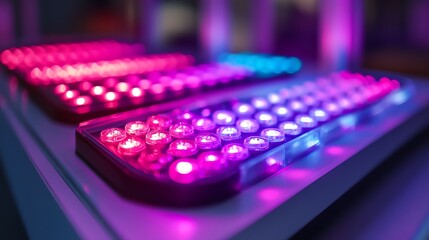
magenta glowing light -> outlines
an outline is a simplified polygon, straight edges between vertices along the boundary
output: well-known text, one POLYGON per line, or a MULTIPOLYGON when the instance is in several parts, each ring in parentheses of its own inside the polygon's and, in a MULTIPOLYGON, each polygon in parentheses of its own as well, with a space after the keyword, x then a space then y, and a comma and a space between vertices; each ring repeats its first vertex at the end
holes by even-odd
POLYGON ((269 147, 269 140, 265 138, 257 136, 250 136, 252 137, 247 137, 244 141, 244 146, 246 147, 251 151, 264 151, 268 149, 269 147))
POLYGON ((291 100, 288 105, 288 108, 295 112, 305 112, 307 109, 306 105, 301 102, 302 101, 295 100, 291 100))
POLYGON ((170 165, 169 170, 169 175, 172 180, 176 182, 184 184, 188 184, 193 182, 199 179, 199 168, 198 164, 194 159, 188 158, 182 158, 175 161, 170 165))
POLYGON ((204 170, 204 172, 208 175, 212 175, 209 173, 213 173, 217 171, 225 169, 228 165, 228 163, 226 159, 222 153, 218 151, 207 151, 209 152, 204 152, 200 154, 197 158, 197 159, 200 169, 204 170))
POLYGON ((57 94, 63 94, 69 89, 67 85, 63 84, 61 84, 57 85, 54 89, 54 92, 57 94))
POLYGON ((278 119, 283 120, 285 120, 291 117, 293 112, 286 107, 281 105, 277 105, 272 108, 272 112, 276 114, 278 119))
POLYGON ((219 136, 215 134, 211 133, 203 133, 198 135, 195 138, 195 143, 200 149, 207 150, 215 149, 221 146, 221 140, 219 136))
POLYGON ((119 128, 109 128, 111 129, 106 129, 101 132, 100 134, 100 138, 101 142, 102 142, 109 145, 113 145, 117 144, 125 139, 127 136, 125 131, 119 128))
POLYGON ((341 107, 336 103, 332 101, 328 101, 328 102, 323 103, 322 108, 330 115, 334 116, 338 116, 342 111, 341 107))
POLYGON ((268 101, 272 104, 281 104, 285 101, 284 100, 280 94, 274 93, 269 93, 267 97, 268 101))
POLYGON ((261 111, 256 114, 255 117, 260 124, 261 125, 266 127, 275 125, 277 122, 277 117, 274 113, 266 111, 261 111))
POLYGON ((128 135, 139 137, 143 137, 148 133, 150 129, 148 125, 144 122, 140 121, 132 121, 134 122, 130 122, 125 125, 125 130, 128 135))
POLYGON ((168 150, 168 153, 174 156, 179 157, 188 157, 193 155, 197 153, 198 152, 198 148, 194 141, 186 139, 180 139, 182 140, 177 140, 171 143, 168 150))
POLYGON ((105 93, 106 91, 106 89, 104 87, 100 86, 94 86, 90 91, 90 93, 94 96, 99 96, 105 93))
POLYGON ((216 132, 221 139, 225 141, 229 141, 233 140, 238 139, 241 137, 241 133, 239 129, 233 126, 221 126, 223 127, 219 127, 216 132))
POLYGON ((234 161, 241 161, 249 157, 249 152, 248 148, 241 144, 237 143, 232 143, 224 146, 221 151, 223 155, 227 160, 234 161))
POLYGON ((268 100, 262 97, 255 97, 251 99, 251 103, 254 107, 255 108, 259 110, 266 109, 268 109, 271 105, 268 101, 268 100))
POLYGON ((157 114, 159 115, 155 115, 148 117, 147 122, 147 123, 151 129, 167 129, 171 126, 172 122, 172 120, 169 116, 162 114, 157 114))
POLYGON ((80 96, 74 99, 70 102, 71 104, 72 105, 77 107, 82 106, 86 106, 91 104, 92 102, 92 98, 87 96, 80 96))
POLYGON ((248 118, 249 119, 239 119, 236 124, 236 126, 241 132, 246 133, 252 133, 257 132, 259 128, 259 124, 256 120, 248 118))
POLYGON ((143 170, 150 172, 155 172, 157 173, 162 170, 167 166, 167 164, 171 162, 173 158, 170 154, 157 151, 150 152, 142 151, 139 156, 138 161, 139 165, 143 168, 143 170))
POLYGON ((299 125, 295 122, 289 121, 284 122, 280 123, 279 128, 285 135, 293 135, 291 136, 299 135, 302 131, 302 129, 300 125, 299 125))
POLYGON ((181 122, 179 123, 178 123, 171 125, 169 131, 170 135, 176 138, 187 138, 193 136, 194 132, 194 128, 189 124, 181 122))
POLYGON ((319 122, 324 122, 328 120, 329 118, 329 117, 328 113, 324 110, 320 108, 310 109, 309 115, 314 119, 319 122))
POLYGON ((137 138, 131 137, 129 137, 125 139, 118 144, 118 150, 117 148, 118 153, 124 156, 132 157, 137 155, 138 154, 146 148, 145 143, 141 140, 137 138))
POLYGON ((313 128, 317 126, 317 121, 308 115, 303 114, 301 115, 297 115, 295 119, 296 122, 303 128, 313 128))
POLYGON ((195 129, 199 131, 209 131, 215 129, 216 125, 210 118, 206 118, 202 117, 201 118, 197 118, 193 119, 192 124, 194 128, 195 129))
POLYGON ((251 105, 246 103, 238 103, 233 105, 233 111, 239 116, 250 116, 255 113, 255 108, 251 105))
POLYGON ((172 140, 170 135, 167 131, 163 130, 153 130, 148 133, 147 133, 145 138, 146 142, 148 145, 157 146, 157 145, 162 146, 167 144, 171 142, 171 140, 172 140))
POLYGON ((226 110, 217 110, 219 111, 215 111, 212 116, 215 123, 219 125, 232 125, 235 123, 235 119, 236 117, 234 113, 230 111, 226 110))
POLYGON ((281 129, 275 128, 267 128, 263 130, 262 129, 261 136, 262 137, 266 139, 270 142, 280 142, 284 140, 285 139, 285 135, 283 131, 281 129))

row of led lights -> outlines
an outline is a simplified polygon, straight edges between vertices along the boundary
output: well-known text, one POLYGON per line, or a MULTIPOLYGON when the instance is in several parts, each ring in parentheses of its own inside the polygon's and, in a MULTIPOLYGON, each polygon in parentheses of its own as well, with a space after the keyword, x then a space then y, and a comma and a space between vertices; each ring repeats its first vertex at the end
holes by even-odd
POLYGON ((226 83, 231 81, 243 79, 250 74, 242 69, 243 68, 219 64, 213 64, 212 68, 207 68, 206 64, 201 67, 207 71, 191 70, 196 74, 191 76, 191 72, 184 68, 185 74, 180 72, 173 75, 166 73, 165 75, 157 74, 156 79, 151 78, 145 79, 141 79, 137 76, 133 76, 138 79, 129 79, 129 81, 119 81, 115 78, 109 78, 100 82, 103 84, 94 84, 88 81, 82 82, 74 86, 64 84, 60 84, 54 87, 54 93, 74 106, 88 105, 92 103, 94 97, 101 101, 113 101, 118 100, 122 97, 133 98, 141 97, 147 94, 154 95, 160 95, 168 91, 181 91, 186 88, 191 89, 199 88, 205 86, 212 86, 218 84, 219 82, 226 83))
POLYGON ((98 42, 90 42, 63 44, 39 45, 8 49, 2 52, 0 56, 1 62, 11 69, 20 68, 31 68, 37 66, 42 66, 55 64, 91 61, 136 55, 144 53, 144 47, 140 44, 131 44, 114 41, 100 41, 98 42))

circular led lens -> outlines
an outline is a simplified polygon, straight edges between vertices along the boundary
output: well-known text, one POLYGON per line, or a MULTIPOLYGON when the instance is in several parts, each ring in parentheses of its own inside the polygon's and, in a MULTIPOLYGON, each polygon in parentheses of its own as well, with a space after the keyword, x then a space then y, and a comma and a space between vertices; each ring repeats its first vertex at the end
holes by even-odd
POLYGON ((281 105, 277 105, 272 108, 272 112, 276 114, 279 120, 285 120, 291 117, 293 112, 286 107, 281 105))
POLYGON ((285 138, 285 134, 280 129, 274 128, 266 128, 261 132, 261 136, 264 138, 265 138, 270 142, 280 142, 284 140, 285 138))
POLYGON ((161 115, 155 115, 151 116, 147 119, 147 123, 150 128, 153 129, 166 129, 170 127, 172 123, 172 119, 168 116, 159 114, 161 115))
POLYGON ((117 144, 126 138, 127 136, 124 130, 117 128, 109 128, 111 129, 106 129, 101 132, 100 134, 100 138, 101 142, 108 144, 117 144))
POLYGON ((279 129, 283 131, 284 134, 289 135, 296 135, 300 134, 302 130, 301 126, 296 123, 297 122, 288 121, 287 122, 283 122, 279 125, 279 129))
POLYGON ((171 179, 177 182, 185 184, 191 183, 198 179, 199 177, 199 168, 197 163, 195 159, 187 158, 181 158, 172 163, 169 168, 169 175, 171 179))
POLYGON ((272 126, 276 124, 277 122, 277 116, 274 114, 270 112, 266 111, 260 111, 262 112, 258 112, 255 116, 256 120, 261 124, 259 125, 266 126, 272 126))
POLYGON ((244 141, 244 146, 248 148, 249 150, 254 151, 263 151, 269 148, 269 143, 268 139, 262 137, 256 136, 250 136, 252 137, 247 137, 244 141))
POLYGON ((218 151, 209 151, 207 152, 202 153, 198 156, 197 160, 201 169, 205 170, 207 174, 208 173, 215 171, 221 170, 227 167, 228 163, 222 153, 218 151))
POLYGON ((317 121, 311 117, 307 115, 297 115, 295 119, 296 122, 303 128, 312 128, 317 126, 317 121))
POLYGON ((135 156, 145 149, 146 147, 143 141, 137 138, 129 137, 122 141, 118 144, 118 153, 125 156, 131 156, 129 157, 135 156))
POLYGON ((235 115, 233 112, 226 110, 217 110, 219 111, 215 111, 212 116, 215 123, 219 125, 233 125, 235 122, 235 115))
POLYGON ((293 100, 289 102, 288 107, 290 109, 295 112, 302 112, 306 111, 307 107, 300 101, 296 100, 293 100))
POLYGON ((198 150, 197 145, 191 140, 184 139, 182 140, 177 140, 171 143, 168 150, 168 153, 174 156, 179 157, 186 157, 194 155, 198 150))
POLYGON ((170 135, 176 138, 187 138, 193 135, 194 134, 194 130, 192 126, 190 124, 179 122, 181 123, 174 124, 171 126, 170 127, 169 131, 170 135))
POLYGON ((195 144, 201 149, 207 150, 210 149, 214 149, 218 148, 221 144, 221 140, 220 137, 215 134, 211 133, 202 133, 204 134, 200 134, 195 137, 195 144))
POLYGON ((279 94, 273 93, 269 93, 267 97, 269 102, 272 104, 280 104, 284 102, 284 100, 279 94))
POLYGON ((169 154, 160 152, 161 151, 155 151, 150 153, 144 152, 141 153, 138 159, 138 162, 143 169, 150 172, 158 172, 164 168, 168 163, 172 161, 173 157, 169 154))
POLYGON ((72 105, 77 106, 83 106, 88 105, 92 103, 92 98, 91 98, 87 96, 81 96, 76 98, 71 101, 72 105))
POLYGON ((246 133, 252 133, 256 132, 259 128, 259 122, 253 119, 239 119, 236 124, 236 126, 241 132, 246 133))
POLYGON ((319 122, 324 122, 328 120, 329 118, 329 117, 328 113, 324 110, 320 108, 310 109, 309 115, 314 119, 319 122))
POLYGON ((149 145, 164 145, 169 143, 170 141, 171 143, 171 137, 169 133, 167 131, 163 130, 153 130, 146 134, 146 143, 149 145))
POLYGON ((197 118, 192 121, 193 126, 196 130, 203 131, 208 131, 213 130, 216 126, 216 125, 211 119, 207 118, 197 118))
POLYGON ((268 109, 270 107, 270 103, 265 98, 261 97, 255 97, 251 99, 251 104, 255 107, 253 108, 260 109, 268 109))
POLYGON ((234 140, 240 138, 241 134, 240 129, 239 131, 236 127, 230 126, 224 126, 217 129, 217 133, 221 139, 227 141, 234 140))
POLYGON ((183 112, 182 112, 176 115, 177 120, 178 120, 182 122, 190 122, 197 116, 194 113, 187 111, 183 112))
POLYGON ((341 107, 337 104, 333 102, 329 101, 331 102, 325 102, 322 106, 323 109, 326 110, 327 113, 332 116, 336 116, 340 114, 342 111, 341 107))
POLYGON ((145 136, 149 131, 150 130, 148 125, 144 122, 140 121, 133 121, 135 122, 130 122, 125 125, 125 129, 126 133, 132 136, 136 136, 138 137, 145 136))
POLYGON ((255 113, 255 109, 252 105, 245 103, 238 103, 233 105, 233 110, 237 115, 242 116, 250 116, 255 113))
POLYGON ((236 143, 232 143, 224 146, 221 151, 223 155, 227 160, 234 161, 240 161, 246 159, 249 155, 249 150, 244 145, 236 143))

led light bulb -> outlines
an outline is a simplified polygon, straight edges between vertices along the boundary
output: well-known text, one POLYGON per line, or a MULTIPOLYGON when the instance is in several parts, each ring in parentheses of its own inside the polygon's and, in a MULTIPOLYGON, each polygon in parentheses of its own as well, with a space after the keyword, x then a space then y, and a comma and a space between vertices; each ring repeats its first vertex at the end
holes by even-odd
POLYGON ((111 129, 106 129, 101 132, 100 135, 100 141, 106 144, 113 144, 111 145, 117 144, 126 138, 127 136, 124 130, 123 130, 119 128, 109 128, 111 129))
POLYGON ((194 130, 192 126, 191 125, 186 123, 181 122, 176 124, 171 125, 169 131, 170 135, 176 138, 186 138, 190 137, 194 134, 194 130))
POLYGON ((207 151, 209 152, 204 152, 200 154, 197 158, 197 159, 200 169, 204 170, 207 175, 211 175, 217 171, 224 169, 228 166, 228 162, 227 161, 221 152, 217 151, 207 151))
POLYGON ((272 126, 276 124, 277 122, 277 116, 273 113, 266 111, 260 111, 262 112, 258 112, 255 116, 255 119, 261 124, 259 125, 266 126, 272 126))
POLYGON ((216 124, 221 125, 233 125, 235 122, 235 115, 233 112, 226 110, 217 110, 219 111, 215 111, 212 116, 213 116, 213 120, 216 124))
POLYGON ((125 125, 125 129, 126 133, 132 136, 143 137, 150 131, 149 127, 145 122, 139 121, 132 121, 134 122, 130 122, 125 125))
POLYGON ((168 144, 170 141, 171 143, 171 137, 169 133, 167 131, 163 130, 153 130, 148 133, 147 133, 145 138, 148 145, 157 146, 162 146, 168 144))
POLYGON ((249 154, 249 152, 248 148, 241 144, 236 143, 232 143, 224 146, 221 151, 224 156, 227 160, 234 161, 240 161, 245 159, 248 158, 249 154))
POLYGON ((146 148, 145 143, 141 140, 137 138, 131 137, 125 139, 118 144, 118 153, 124 156, 128 156, 130 157, 135 156, 145 149, 146 148))
POLYGON ((199 131, 208 131, 213 130, 216 126, 216 125, 211 119, 207 118, 204 118, 200 117, 202 118, 197 118, 193 119, 192 124, 194 128, 195 129, 199 131))
POLYGON ((227 141, 234 140, 240 138, 241 134, 240 130, 239 129, 233 126, 223 126, 219 128, 218 128, 216 132, 222 140, 227 141))
POLYGON ((299 135, 302 131, 302 129, 300 125, 299 125, 295 122, 289 121, 284 122, 280 123, 279 128, 285 135, 293 135, 291 136, 299 135))
POLYGON ((198 152, 198 148, 194 141, 186 139, 180 139, 182 140, 177 140, 171 143, 168 150, 168 153, 174 156, 179 157, 188 157, 193 155, 197 153, 198 152))
POLYGON ((236 124, 236 126, 241 132, 246 133, 253 133, 259 130, 259 125, 258 121, 248 118, 250 119, 239 119, 236 124))
POLYGON ((155 115, 148 117, 147 122, 147 123, 151 129, 167 129, 171 126, 172 122, 172 120, 169 116, 161 114, 157 115, 155 115))
POLYGON ((175 161, 170 165, 169 170, 169 175, 172 180, 183 184, 189 184, 199 179, 199 169, 198 164, 195 159, 189 158, 182 158, 175 161))
POLYGON ((263 130, 262 129, 261 136, 266 139, 270 142, 280 142, 284 140, 285 139, 285 135, 281 129, 275 128, 267 128, 263 130))
POLYGON ((262 137, 256 136, 250 136, 252 137, 247 137, 244 141, 244 146, 248 148, 249 150, 254 151, 264 151, 268 149, 269 147, 269 143, 268 139, 262 137))

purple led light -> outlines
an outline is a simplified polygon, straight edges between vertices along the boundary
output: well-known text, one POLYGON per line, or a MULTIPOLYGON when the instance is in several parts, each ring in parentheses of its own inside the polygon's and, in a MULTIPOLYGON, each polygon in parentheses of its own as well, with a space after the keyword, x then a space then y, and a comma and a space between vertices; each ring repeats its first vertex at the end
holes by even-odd
POLYGON ((169 131, 170 135, 176 138, 187 138, 193 135, 194 134, 194 130, 192 126, 191 125, 186 123, 181 122, 176 124, 171 125, 169 131))
POLYGON ((341 107, 336 103, 331 101, 323 103, 322 108, 330 115, 335 116, 339 115, 342 111, 341 107))
POLYGON ((244 146, 248 148, 249 150, 254 151, 264 151, 268 149, 269 147, 269 140, 265 138, 257 136, 250 136, 252 137, 247 137, 244 141, 244 146))
POLYGON ((273 93, 269 93, 267 97, 268 101, 272 104, 281 104, 285 101, 284 100, 280 94, 273 93))
POLYGON ((281 105, 277 105, 272 108, 272 112, 274 112, 277 116, 277 118, 281 120, 285 120, 291 117, 292 115, 292 111, 291 111, 286 107, 281 105))
POLYGON ((255 119, 261 124, 259 125, 266 126, 272 126, 276 124, 277 122, 277 116, 273 113, 266 111, 262 111, 260 112, 259 112, 255 115, 255 119))
POLYGON ((163 130, 153 130, 146 134, 146 142, 148 145, 157 146, 157 145, 161 147, 171 142, 171 137, 169 133, 167 131, 163 130))
POLYGON ((181 158, 172 163, 169 168, 169 175, 171 179, 179 183, 186 184, 192 183, 193 182, 199 178, 199 173, 198 169, 199 169, 198 165, 195 159, 187 158, 181 158))
POLYGON ((251 99, 251 104, 255 107, 253 108, 260 109, 268 109, 270 107, 270 103, 265 98, 261 97, 255 97, 251 99))
POLYGON ((266 139, 270 142, 280 142, 284 140, 285 139, 285 135, 283 131, 277 128, 266 128, 261 132, 261 136, 266 139))
POLYGON ((141 140, 137 138, 131 137, 129 137, 122 141, 118 144, 118 153, 124 156, 126 156, 130 157, 135 156, 145 149, 146 148, 145 143, 141 140))
POLYGON ((221 140, 219 136, 215 134, 211 133, 202 133, 204 134, 200 134, 195 137, 195 144, 201 149, 207 150, 210 149, 214 149, 218 148, 221 144, 221 140))
POLYGON ((345 97, 342 97, 337 100, 338 105, 343 109, 350 110, 354 108, 355 107, 352 101, 349 99, 345 97))
POLYGON ((178 120, 182 122, 190 122, 197 116, 193 113, 188 111, 183 111, 185 112, 180 112, 180 113, 176 115, 177 120, 178 120))
POLYGON ((311 117, 307 115, 297 115, 295 119, 296 122, 303 128, 313 128, 317 126, 317 121, 311 117))
POLYGON ((209 173, 213 173, 215 172, 223 169, 227 167, 228 166, 228 162, 227 161, 221 152, 217 151, 210 151, 202 153, 197 157, 197 158, 200 168, 201 169, 205 170, 205 174, 212 175, 209 173))
POLYGON ((227 160, 234 161, 240 161, 246 159, 249 155, 249 150, 244 145, 236 143, 232 143, 224 146, 221 151, 223 155, 227 160))
POLYGON ((106 144, 113 144, 111 145, 117 144, 126 138, 127 136, 124 130, 117 128, 109 128, 111 129, 106 129, 101 132, 100 135, 100 141, 106 144))
POLYGON ((145 170, 151 172, 158 172, 165 168, 167 164, 171 162, 173 158, 170 154, 163 153, 159 151, 156 151, 149 153, 142 151, 138 159, 138 162, 141 167, 145 170))
POLYGON ((245 103, 238 103, 233 106, 233 111, 239 116, 248 116, 252 115, 255 111, 255 109, 252 105, 245 103))
POLYGON ((216 126, 216 125, 211 119, 207 118, 195 118, 197 119, 193 119, 192 124, 194 128, 195 129, 201 131, 208 131, 213 130, 216 126))
POLYGON ((313 106, 318 103, 317 102, 316 98, 310 95, 306 95, 302 97, 302 103, 306 105, 307 106, 313 106))
POLYGON ((252 119, 248 118, 250 119, 239 119, 236 124, 236 126, 241 132, 246 133, 252 133, 256 132, 259 128, 259 124, 256 120, 252 119))
POLYGON ((147 123, 150 128, 153 129, 166 129, 170 127, 172 123, 172 119, 168 116, 159 114, 161 115, 157 115, 151 116, 147 119, 147 123))
POLYGON ((125 129, 126 133, 132 136, 142 137, 142 136, 144 137, 149 131, 150 130, 148 125, 144 122, 140 121, 133 121, 135 122, 130 122, 125 125, 125 129))
POLYGON ((188 157, 193 155, 197 153, 198 151, 197 145, 194 142, 194 141, 186 139, 180 139, 182 140, 177 140, 171 143, 168 150, 168 153, 174 156, 179 157, 188 157))
POLYGON ((227 141, 233 140, 237 139, 241 137, 241 133, 240 130, 233 126, 223 126, 219 128, 218 128, 216 132, 222 140, 227 141))
POLYGON ((295 112, 305 112, 307 108, 301 101, 295 100, 291 100, 287 106, 288 106, 288 108, 295 112))
POLYGON ((329 117, 328 113, 324 110, 320 108, 310 109, 309 115, 314 119, 319 122, 324 122, 328 120, 329 118, 329 117))
POLYGON ((302 130, 301 126, 296 123, 297 122, 288 121, 287 122, 283 122, 279 125, 279 129, 282 130, 285 135, 298 135, 300 134, 302 130))
POLYGON ((226 110, 218 110, 213 113, 213 119, 216 124, 221 125, 233 125, 235 122, 235 115, 233 112, 226 110))

